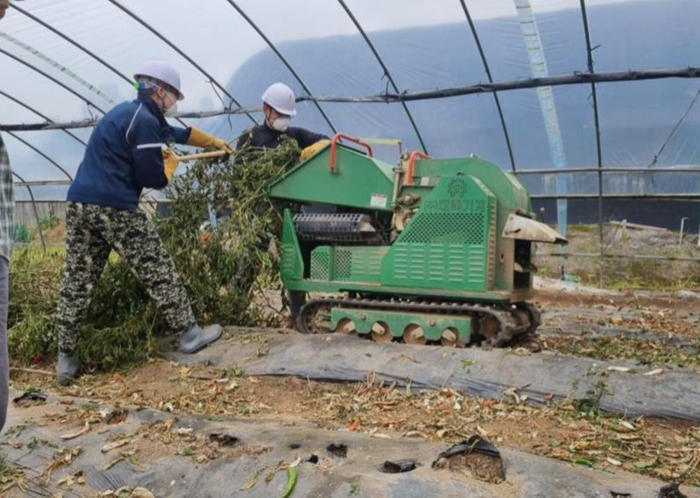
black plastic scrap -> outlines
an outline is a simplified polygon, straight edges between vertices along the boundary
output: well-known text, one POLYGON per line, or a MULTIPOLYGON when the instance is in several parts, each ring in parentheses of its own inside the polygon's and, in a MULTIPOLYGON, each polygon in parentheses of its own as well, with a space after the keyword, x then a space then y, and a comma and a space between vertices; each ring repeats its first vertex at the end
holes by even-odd
POLYGON ((340 458, 345 458, 347 455, 347 446, 341 443, 339 444, 332 443, 326 447, 327 451, 333 455, 340 458))
POLYGON ((457 469, 465 471, 473 478, 494 484, 499 484, 505 481, 506 475, 504 462, 497 448, 493 445, 479 436, 475 435, 464 441, 453 446, 439 455, 432 465, 432 469, 457 469))
POLYGON ((22 404, 45 404, 47 400, 48 396, 42 392, 36 391, 28 391, 17 397, 13 398, 13 403, 19 406, 22 404))
POLYGON ((239 438, 235 436, 229 434, 219 433, 211 433, 209 436, 209 441, 216 442, 222 446, 233 446, 239 442, 239 438))
POLYGON ((491 443, 477 435, 473 435, 468 439, 456 444, 440 454, 437 459, 433 462, 432 467, 435 468, 439 461, 445 459, 449 459, 457 455, 466 454, 478 453, 495 458, 501 459, 499 450, 491 443))
POLYGON ((657 498, 688 498, 685 494, 681 492, 679 488, 679 483, 673 482, 669 484, 662 487, 659 491, 657 498))
POLYGON ((397 460, 395 461, 385 461, 379 470, 384 473, 388 473, 393 474, 400 473, 409 472, 416 469, 416 462, 412 460, 397 460))

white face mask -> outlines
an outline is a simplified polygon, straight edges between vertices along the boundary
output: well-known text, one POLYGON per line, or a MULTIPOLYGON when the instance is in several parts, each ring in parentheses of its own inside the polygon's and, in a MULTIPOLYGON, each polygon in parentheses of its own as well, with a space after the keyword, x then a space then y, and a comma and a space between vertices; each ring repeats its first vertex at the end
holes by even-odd
POLYGON ((165 117, 172 117, 178 110, 178 102, 176 98, 174 100, 172 94, 165 90, 165 94, 162 98, 161 111, 165 117), (173 104, 169 107, 166 107, 166 101, 173 99, 173 100, 173 104))
POLYGON ((178 102, 176 101, 173 105, 164 112, 164 116, 168 117, 172 117, 173 116, 177 113, 178 109, 178 102))
POLYGON ((272 122, 272 128, 277 131, 281 132, 285 132, 289 128, 291 121, 291 117, 279 117, 272 122))

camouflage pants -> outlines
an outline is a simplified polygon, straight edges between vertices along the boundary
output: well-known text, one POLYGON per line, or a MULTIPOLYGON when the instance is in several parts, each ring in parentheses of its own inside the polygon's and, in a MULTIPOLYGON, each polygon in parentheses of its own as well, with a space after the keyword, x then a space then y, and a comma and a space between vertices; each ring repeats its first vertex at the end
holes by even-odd
POLYGON ((79 337, 79 323, 81 314, 88 306, 94 286, 98 282, 112 249, 116 250, 141 282, 173 330, 180 332, 194 324, 195 320, 186 291, 178 276, 173 262, 162 243, 153 225, 142 212, 70 202, 67 208, 66 222, 67 228, 67 254, 62 279, 58 306, 59 350, 65 354, 76 354, 79 337))

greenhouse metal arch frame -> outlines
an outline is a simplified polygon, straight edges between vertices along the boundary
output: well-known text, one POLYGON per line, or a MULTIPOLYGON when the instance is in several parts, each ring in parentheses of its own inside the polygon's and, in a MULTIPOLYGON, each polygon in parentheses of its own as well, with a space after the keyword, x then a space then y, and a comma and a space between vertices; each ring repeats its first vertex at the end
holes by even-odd
MULTIPOLYGON (((608 173, 631 172, 677 173, 700 172, 700 168, 693 166, 685 168, 605 168, 603 164, 600 117, 597 90, 597 83, 633 81, 667 78, 700 78, 700 68, 690 67, 661 70, 633 70, 613 73, 595 72, 593 55, 594 49, 585 0, 579 0, 582 26, 585 36, 585 49, 588 71, 573 74, 498 82, 494 80, 487 56, 469 11, 468 0, 458 0, 484 68, 488 83, 418 92, 400 91, 390 67, 380 54, 356 16, 352 12, 344 0, 337 0, 354 24, 384 72, 394 92, 362 97, 354 96, 315 96, 298 71, 258 24, 233 0, 226 1, 255 30, 303 88, 305 93, 296 100, 301 102, 308 101, 314 104, 330 128, 335 132, 336 128, 320 103, 364 103, 381 102, 401 105, 424 151, 426 147, 418 126, 408 107, 407 102, 492 92, 513 173, 519 175, 570 175, 583 172, 597 173, 598 194, 583 195, 579 194, 533 195, 533 199, 558 199, 597 198, 600 245, 600 259, 607 257, 602 243, 603 225, 603 199, 641 197, 651 199, 700 199, 700 194, 693 192, 670 194, 653 194, 632 196, 620 194, 605 194, 603 186, 603 175, 608 173), (507 124, 507 117, 499 99, 499 92, 530 88, 590 84, 595 131, 596 155, 596 168, 518 170, 516 160, 507 124)), ((85 146, 84 141, 69 131, 71 129, 94 126, 97 118, 81 122, 55 123, 39 110, 0 89, 0 94, 44 119, 45 123, 23 124, 1 124, 0 131, 6 131, 46 159, 67 177, 66 181, 21 181, 16 184, 31 189, 31 185, 66 184, 73 179, 46 151, 41 151, 16 135, 16 132, 36 130, 61 130, 85 146)), ((244 114, 255 124, 255 118, 251 115, 260 108, 246 107, 194 59, 152 26, 116 0, 106 0, 161 40, 198 70, 209 82, 226 96, 235 107, 225 106, 221 112, 184 113, 177 118, 181 122, 182 117, 199 118, 229 114, 244 114)), ((130 82, 129 78, 104 59, 39 17, 16 5, 14 0, 10 6, 80 50, 124 80, 130 82)), ((89 107, 105 113, 99 106, 46 72, 0 48, 0 54, 12 58, 63 88, 86 103, 89 107)), ((34 195, 30 194, 34 204, 34 195)), ((695 261, 699 259, 685 258, 695 261)))

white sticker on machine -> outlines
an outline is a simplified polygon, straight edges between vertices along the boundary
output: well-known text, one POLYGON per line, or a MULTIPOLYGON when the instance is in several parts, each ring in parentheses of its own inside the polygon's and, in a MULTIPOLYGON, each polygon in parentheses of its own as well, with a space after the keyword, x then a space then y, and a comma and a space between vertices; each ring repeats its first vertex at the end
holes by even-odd
POLYGON ((386 195, 382 194, 377 194, 375 193, 371 195, 371 199, 370 204, 372 207, 381 208, 386 208, 387 206, 388 198, 386 195))

